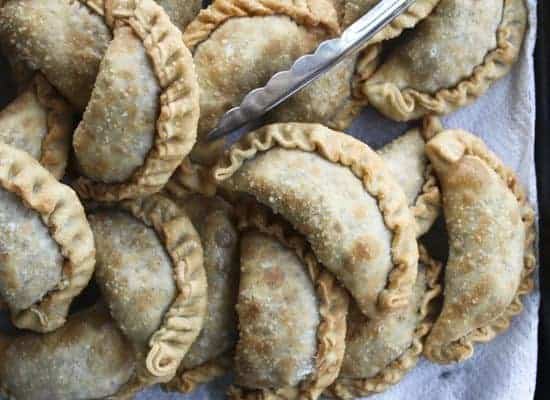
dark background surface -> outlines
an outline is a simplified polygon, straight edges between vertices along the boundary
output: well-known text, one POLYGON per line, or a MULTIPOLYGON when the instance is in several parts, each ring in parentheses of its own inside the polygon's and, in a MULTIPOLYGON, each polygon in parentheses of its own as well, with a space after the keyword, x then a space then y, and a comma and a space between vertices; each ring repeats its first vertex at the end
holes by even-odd
POLYGON ((536 400, 550 399, 550 333, 550 270, 547 263, 550 258, 550 25, 550 3, 546 0, 539 0, 538 4, 539 10, 538 37, 536 54, 535 55, 537 84, 537 96, 536 155, 536 162, 538 182, 540 225, 540 266, 539 270, 540 276, 541 300, 539 336, 539 358, 536 400))

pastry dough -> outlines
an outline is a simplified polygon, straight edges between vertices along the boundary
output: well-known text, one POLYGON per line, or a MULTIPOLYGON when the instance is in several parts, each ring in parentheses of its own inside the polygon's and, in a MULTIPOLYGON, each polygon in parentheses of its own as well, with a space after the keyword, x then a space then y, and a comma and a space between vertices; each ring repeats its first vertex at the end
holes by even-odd
POLYGON ((365 144, 351 137, 316 124, 274 124, 255 131, 237 143, 213 170, 214 176, 224 188, 233 192, 251 194, 288 220, 299 231, 306 236, 321 263, 337 277, 349 291, 365 315, 372 317, 406 305, 415 281, 418 255, 415 224, 404 193, 385 166, 380 157, 365 144))
POLYGON ((202 0, 155 0, 155 2, 162 6, 176 27, 177 27, 183 32, 186 27, 195 17, 199 12, 202 6, 202 0))
POLYGON ((203 254, 200 239, 188 217, 169 199, 160 195, 153 195, 146 199, 127 201, 118 204, 116 209, 99 210, 90 216, 90 221, 97 238, 98 259, 96 280, 115 320, 133 345, 139 360, 136 376, 127 384, 124 393, 129 395, 145 386, 158 382, 166 382, 173 378, 180 363, 201 330, 206 310, 207 283, 203 266, 203 254), (121 209, 130 214, 125 214, 116 210, 121 209))
POLYGON ((352 399, 382 392, 402 379, 405 374, 415 367, 422 353, 424 338, 428 333, 434 321, 435 301, 441 293, 439 282, 441 264, 430 258, 425 249, 419 245, 420 255, 418 275, 410 303, 406 308, 378 319, 370 320, 364 317, 356 307, 351 307, 348 317, 348 328, 346 340, 346 351, 339 377, 327 391, 328 395, 342 399, 352 399))
POLYGON ((204 264, 208 285, 208 306, 203 327, 198 337, 182 361, 177 377, 168 385, 170 389, 186 393, 195 389, 198 385, 209 381, 228 372, 232 364, 232 351, 237 339, 236 313, 235 308, 239 278, 239 238, 232 207, 219 197, 207 198, 203 196, 189 193, 176 201, 185 210, 198 230, 204 250, 204 264))
POLYGON ((239 228, 244 231, 241 238, 241 277, 237 307, 240 337, 237 345, 235 360, 236 385, 229 389, 229 397, 234 399, 273 398, 289 399, 306 398, 315 399, 336 377, 343 358, 348 298, 346 292, 337 283, 333 276, 322 268, 303 237, 295 232, 289 225, 274 216, 266 209, 251 201, 239 204, 239 228))
POLYGON ((115 394, 131 376, 135 367, 134 355, 128 343, 103 307, 95 307, 70 317, 66 325, 54 332, 43 335, 24 333, 14 339, 3 337, 0 345, 2 361, 0 365, 0 390, 7 398, 21 400, 34 400, 38 399, 59 400, 71 399, 76 400, 101 399, 115 394))
POLYGON ((111 38, 110 32, 100 16, 78 1, 70 0, 11 0, 0 11, 0 40, 13 63, 20 63, 43 73, 49 82, 63 94, 78 111, 83 111, 87 105, 99 67, 100 62, 111 38))
POLYGON ((95 258, 94 240, 80 201, 70 188, 60 183, 33 158, 25 152, 0 142, 0 252, 0 293, 9 306, 13 322, 17 327, 42 332, 52 331, 64 324, 72 301, 88 283, 94 270, 95 258))
POLYGON ((527 25, 527 11, 523 0, 490 0, 481 2, 473 0, 442 0, 432 14, 415 29, 402 37, 388 55, 385 61, 372 77, 364 83, 363 90, 371 105, 390 118, 397 120, 411 120, 431 113, 446 114, 472 102, 487 90, 492 83, 509 72, 519 53, 527 25))
POLYGON ((409 131, 381 148, 378 152, 388 168, 404 191, 416 221, 417 229, 417 236, 421 236, 429 230, 439 215, 441 203, 440 194, 435 175, 425 153, 425 139, 427 128, 417 128, 409 131))
POLYGON ((72 114, 68 105, 43 76, 37 74, 24 91, 0 112, 0 141, 25 151, 37 160, 58 179, 63 178, 69 154, 72 131, 72 114))
POLYGON ((115 23, 115 36, 102 61, 93 92, 82 121, 76 131, 73 142, 77 159, 84 175, 75 182, 75 187, 81 197, 102 201, 113 201, 141 197, 160 191, 195 143, 198 114, 198 87, 191 56, 181 39, 181 33, 169 20, 163 9, 151 0, 127 1, 115 3, 89 0, 85 3, 105 17, 107 23, 115 23))
POLYGON ((534 214, 516 177, 485 145, 482 140, 469 133, 459 130, 446 130, 435 136, 426 146, 426 150, 441 184, 443 199, 443 207, 449 239, 450 252, 445 271, 444 300, 443 309, 426 341, 425 354, 430 360, 442 363, 463 361, 472 355, 474 342, 486 342, 509 327, 511 318, 522 311, 521 296, 531 291, 533 286, 532 275, 535 264, 533 243, 535 235, 534 228, 534 214))
MULTIPOLYGON (((207 9, 202 11, 184 32, 184 40, 193 51, 201 90, 201 117, 199 123, 199 142, 192 154, 194 160, 204 164, 212 164, 221 152, 221 142, 209 143, 205 141, 205 135, 216 126, 223 113, 239 103, 249 91, 263 85, 277 72, 288 68, 300 56, 313 52, 320 42, 339 33, 338 21, 333 7, 328 0, 310 0, 303 2, 292 0, 217 0, 207 9)), ((341 129, 346 128, 360 109, 361 102, 353 98, 352 89, 356 63, 354 57, 346 61, 274 110, 266 117, 271 121, 294 121, 319 122, 341 129)))

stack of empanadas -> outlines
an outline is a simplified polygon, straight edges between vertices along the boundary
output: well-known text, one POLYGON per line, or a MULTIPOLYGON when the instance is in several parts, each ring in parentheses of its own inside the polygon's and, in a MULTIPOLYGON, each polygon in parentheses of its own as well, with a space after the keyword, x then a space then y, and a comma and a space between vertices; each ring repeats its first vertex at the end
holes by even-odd
POLYGON ((186 393, 232 371, 234 379, 226 394, 231 399, 316 399, 322 395, 342 399, 364 397, 396 385, 422 356, 436 363, 460 362, 472 356, 476 342, 488 342, 508 327, 533 286, 535 215, 515 174, 474 134, 444 127, 438 118, 472 102, 509 70, 517 58, 527 26, 524 0, 419 0, 371 40, 359 54, 347 60, 267 115, 267 124, 226 149, 205 139, 222 115, 249 92, 327 38, 334 37, 379 2, 375 0, 217 0, 201 11, 201 1, 131 0, 0 0, 0 48, 10 67, 10 84, 17 91, 0 111, 0 301, 14 328, 0 334, 0 393, 15 400, 128 399, 143 389, 160 382, 165 390, 186 393), (367 105, 394 120, 414 120, 412 128, 378 150, 342 132, 367 105), (448 260, 436 260, 429 254, 434 245, 425 235, 441 215, 447 228, 448 260))

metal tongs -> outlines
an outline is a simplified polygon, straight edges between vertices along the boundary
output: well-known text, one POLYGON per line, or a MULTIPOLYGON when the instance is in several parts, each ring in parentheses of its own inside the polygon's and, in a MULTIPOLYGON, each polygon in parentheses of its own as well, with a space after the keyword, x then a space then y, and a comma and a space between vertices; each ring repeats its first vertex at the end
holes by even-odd
POLYGON ((265 86, 253 90, 246 95, 240 105, 229 110, 221 118, 216 128, 209 132, 207 139, 212 140, 219 139, 231 134, 239 136, 245 133, 269 111, 280 104, 300 90, 310 84, 346 58, 358 51, 378 32, 390 23, 412 4, 416 0, 381 0, 376 6, 347 28, 340 37, 322 42, 313 54, 308 54, 297 59, 289 70, 278 72, 269 80, 265 86))

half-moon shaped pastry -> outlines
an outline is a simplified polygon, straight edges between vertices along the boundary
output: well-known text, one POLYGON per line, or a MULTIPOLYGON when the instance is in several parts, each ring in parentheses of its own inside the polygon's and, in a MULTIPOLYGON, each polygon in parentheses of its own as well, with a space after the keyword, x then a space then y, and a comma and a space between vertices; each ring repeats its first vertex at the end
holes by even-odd
POLYGON ((106 15, 106 23, 112 16, 115 20, 114 38, 110 44, 101 63, 91 98, 73 140, 76 158, 83 176, 74 183, 81 197, 102 201, 114 201, 145 196, 159 191, 190 150, 195 141, 198 116, 198 86, 191 55, 183 43, 180 32, 170 21, 163 9, 151 0, 142 0, 134 2, 103 3, 97 9, 101 15, 106 15))
POLYGON ((419 245, 420 257, 418 274, 411 300, 406 308, 378 319, 368 319, 355 307, 351 306, 347 321, 346 350, 339 377, 325 393, 333 397, 349 400, 381 392, 400 381, 417 363, 422 353, 424 337, 429 333, 435 317, 435 301, 441 293, 441 287, 438 282, 441 270, 441 264, 430 258, 425 249, 419 245))
POLYGON ((436 177, 425 153, 425 138, 430 128, 417 128, 409 131, 381 148, 378 153, 392 174, 404 191, 417 225, 417 236, 421 236, 429 230, 439 215, 441 202, 439 189, 437 185, 436 177))
MULTIPOLYGON (((88 103, 101 60, 111 38, 111 34, 103 19, 80 1, 68 0, 10 0, 0 11, 0 40, 12 64, 20 63, 43 73, 51 84, 79 111, 83 111, 88 103)), ((103 1, 90 1, 91 4, 98 5, 103 1)))
POLYGON ((395 120, 409 120, 419 118, 427 114, 446 114, 472 102, 487 90, 492 83, 507 74, 518 56, 527 25, 527 11, 523 0, 490 0, 481 2, 473 0, 441 0, 431 15, 414 29, 402 36, 375 74, 363 84, 363 90, 371 105, 385 115, 395 120))
POLYGON ((535 265, 533 242, 535 237, 534 226, 534 213, 528 202, 515 174, 503 164, 501 160, 488 149, 482 140, 469 133, 459 130, 445 130, 434 137, 426 146, 426 151, 433 165, 441 186, 443 201, 443 208, 449 239, 449 256, 445 270, 444 297, 443 308, 427 339, 424 353, 430 360, 441 363, 456 362, 469 358, 473 353, 474 342, 487 342, 509 327, 511 318, 522 311, 521 296, 531 291, 533 286, 532 275, 535 265))
POLYGON ((251 133, 231 148, 214 168, 213 175, 224 188, 233 192, 252 195, 281 215, 307 238, 320 262, 339 279, 350 292, 364 314, 370 317, 406 306, 415 281, 418 257, 416 238, 416 227, 404 193, 379 156, 365 144, 347 135, 316 124, 271 124, 251 133))
POLYGON ((52 331, 64 324, 73 298, 79 294, 88 283, 94 270, 95 258, 94 240, 80 201, 70 188, 60 183, 30 155, 9 145, 0 142, 0 295, 10 308, 13 324, 20 328, 43 332, 52 331))
POLYGON ((146 385, 158 382, 165 382, 173 378, 180 363, 202 328, 207 303, 206 280, 203 264, 203 254, 200 239, 188 217, 169 199, 160 195, 154 195, 146 199, 121 202, 114 208, 94 210, 89 219, 96 238, 97 250, 96 281, 113 317, 135 349, 139 362, 135 377, 128 385, 128 393, 132 393, 146 385))
POLYGON ((186 27, 196 16, 202 8, 202 0, 155 0, 155 2, 162 6, 173 23, 182 33, 186 27))
POLYGON ((1 337, 0 352, 3 361, 0 366, 0 392, 9 399, 28 400, 46 399, 51 400, 77 400, 102 399, 115 394, 130 378, 135 368, 134 352, 104 307, 95 307, 71 316, 66 324, 57 331, 42 335, 26 333, 14 338, 1 337))
POLYGON ((182 361, 176 378, 168 385, 169 389, 187 393, 192 391, 199 385, 227 373, 232 365, 232 352, 237 339, 236 313, 235 309, 239 279, 239 236, 232 207, 219 197, 208 198, 203 195, 188 194, 175 200, 187 213, 198 230, 204 251, 204 264, 208 286, 208 305, 202 330, 182 361))
POLYGON ((241 249, 241 271, 237 311, 239 319, 239 340, 236 347, 235 364, 234 368, 236 376, 235 386, 229 389, 229 397, 233 399, 275 398, 290 399, 306 398, 316 399, 337 376, 343 358, 348 298, 346 292, 336 281, 333 276, 322 268, 303 237, 293 231, 291 227, 275 218, 266 210, 249 204, 240 209, 241 249))
POLYGON ((40 162, 40 164, 59 180, 63 177, 69 155, 72 132, 72 115, 69 106, 43 76, 37 74, 22 93, 2 110, 0 112, 0 141, 25 151, 40 162))
MULTIPOLYGON (((320 42, 339 33, 337 17, 333 6, 329 0, 288 1, 284 0, 269 1, 259 0, 216 0, 210 7, 200 12, 198 16, 184 31, 184 40, 193 52, 201 93, 200 99, 201 113, 198 132, 199 142, 192 152, 193 161, 211 165, 222 152, 220 141, 212 143, 205 142, 205 135, 214 128, 225 111, 239 104, 248 92, 263 85, 277 72, 288 68, 300 56, 313 52, 320 42)), ((341 64, 272 112, 268 117, 272 121, 288 121, 319 122, 342 129, 348 126, 361 107, 352 94, 352 81, 356 72, 355 57, 341 64)))

